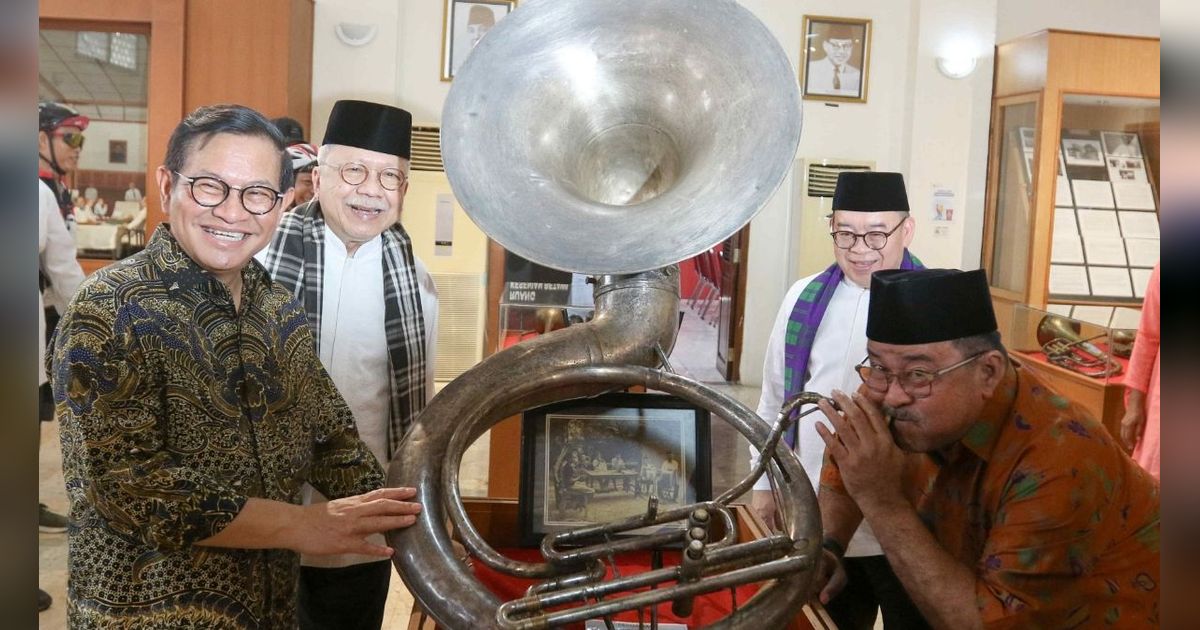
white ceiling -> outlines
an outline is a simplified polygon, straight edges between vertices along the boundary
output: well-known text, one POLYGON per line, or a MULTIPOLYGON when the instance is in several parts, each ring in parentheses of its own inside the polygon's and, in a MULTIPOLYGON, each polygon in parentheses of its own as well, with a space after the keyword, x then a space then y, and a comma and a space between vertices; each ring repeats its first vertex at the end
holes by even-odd
POLYGON ((39 100, 52 100, 70 105, 91 118, 104 120, 142 122, 146 121, 148 40, 145 35, 89 33, 84 36, 102 45, 101 49, 113 47, 133 53, 131 59, 136 70, 78 53, 78 39, 82 32, 62 30, 41 30, 39 41, 39 100))

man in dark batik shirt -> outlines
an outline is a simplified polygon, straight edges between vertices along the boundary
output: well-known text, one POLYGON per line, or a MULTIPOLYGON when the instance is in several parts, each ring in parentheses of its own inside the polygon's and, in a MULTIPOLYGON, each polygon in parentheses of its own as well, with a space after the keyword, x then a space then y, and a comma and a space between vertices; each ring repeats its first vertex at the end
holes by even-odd
POLYGON ((69 538, 69 624, 74 628, 294 628, 298 555, 354 552, 389 557, 393 550, 366 542, 366 535, 411 525, 420 506, 404 501, 415 495, 410 488, 383 489, 384 473, 356 432, 354 419, 319 361, 303 309, 250 258, 268 242, 292 194, 292 172, 279 131, 258 113, 238 105, 196 109, 172 133, 165 165, 157 169, 158 194, 170 220, 156 231, 145 250, 97 273, 84 283, 60 322, 50 366, 57 413, 61 423, 65 482, 71 502, 69 538), (336 500, 315 506, 298 506, 304 481, 336 500))

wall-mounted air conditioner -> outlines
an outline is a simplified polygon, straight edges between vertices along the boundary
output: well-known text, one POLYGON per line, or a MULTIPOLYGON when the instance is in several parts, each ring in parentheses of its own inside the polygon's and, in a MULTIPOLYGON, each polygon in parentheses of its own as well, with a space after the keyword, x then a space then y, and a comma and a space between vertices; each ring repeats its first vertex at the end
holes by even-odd
POLYGON ((486 310, 487 237, 469 218, 455 199, 442 165, 440 150, 440 129, 434 125, 415 125, 413 132, 413 148, 409 189, 405 198, 402 221, 413 242, 414 252, 427 266, 439 291, 439 327, 434 379, 439 383, 452 380, 482 359, 486 310))

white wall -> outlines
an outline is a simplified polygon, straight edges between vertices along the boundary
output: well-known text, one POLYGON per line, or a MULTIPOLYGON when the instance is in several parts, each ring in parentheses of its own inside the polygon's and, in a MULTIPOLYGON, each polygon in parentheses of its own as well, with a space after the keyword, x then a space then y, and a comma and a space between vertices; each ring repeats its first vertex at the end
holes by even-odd
POLYGON ((979 266, 979 247, 982 235, 988 127, 990 114, 996 0, 921 0, 916 7, 912 62, 910 69, 910 145, 902 171, 906 173, 910 207, 918 228, 911 249, 930 267, 974 269, 979 266), (966 79, 949 79, 937 69, 937 57, 956 52, 968 53, 978 58, 976 71, 966 79), (932 195, 935 188, 948 188, 957 195, 952 222, 933 222, 932 195))
POLYGON ((996 26, 996 41, 1002 43, 1018 37, 1049 28, 1102 33, 1113 33, 1156 37, 1160 35, 1160 2, 1156 0, 1000 0, 996 26))
MULTIPOLYGON (((1157 0, 826 0, 740 0, 777 36, 795 67, 800 61, 803 14, 873 19, 868 102, 830 107, 816 101, 805 101, 803 130, 798 158, 828 157, 873 160, 878 169, 904 172, 918 229, 913 248, 930 266, 977 268, 981 248, 992 74, 993 44, 1048 27, 1157 36, 1159 15, 1157 0), (945 78, 936 70, 935 58, 954 41, 975 49, 980 57, 975 73, 959 82, 945 78), (936 235, 930 217, 931 189, 941 186, 956 191, 956 216, 945 235, 936 235)), ((393 103, 411 110, 417 123, 439 122, 441 106, 451 84, 440 81, 443 1, 437 0, 315 0, 312 138, 320 140, 331 104, 339 98, 364 98, 393 103), (333 26, 340 21, 378 25, 376 40, 361 48, 349 48, 336 39, 333 26)), ((758 384, 769 325, 790 282, 790 229, 800 205, 794 181, 788 180, 752 222, 741 373, 743 383, 758 384)))
POLYGON ((88 170, 146 172, 146 123, 136 123, 93 120, 85 131, 86 141, 80 155, 79 168, 88 170), (109 162, 109 140, 122 140, 126 142, 126 163, 109 162))

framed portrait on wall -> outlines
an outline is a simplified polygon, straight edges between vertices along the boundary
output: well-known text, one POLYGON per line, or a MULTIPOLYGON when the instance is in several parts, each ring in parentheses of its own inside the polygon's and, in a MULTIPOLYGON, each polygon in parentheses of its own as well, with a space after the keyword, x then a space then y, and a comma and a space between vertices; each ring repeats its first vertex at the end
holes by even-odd
POLYGON ((118 164, 125 164, 127 161, 127 141, 123 140, 109 140, 109 163, 118 164))
MULTIPOLYGON (((646 513, 649 497, 657 497, 659 512, 711 499, 711 471, 708 412, 676 397, 662 394, 611 393, 592 398, 567 401, 526 411, 523 416, 519 511, 522 542, 536 546, 546 534, 591 524, 606 523, 646 513)), ((685 524, 672 524, 638 530, 629 535, 642 535, 685 524)))
POLYGON ((865 103, 867 99, 872 22, 868 19, 847 18, 805 15, 803 27, 804 39, 801 61, 801 84, 803 99, 815 100, 865 103))
POLYGON ((501 19, 515 8, 518 0, 445 0, 441 78, 444 82, 452 80, 473 49, 488 31, 501 19))

